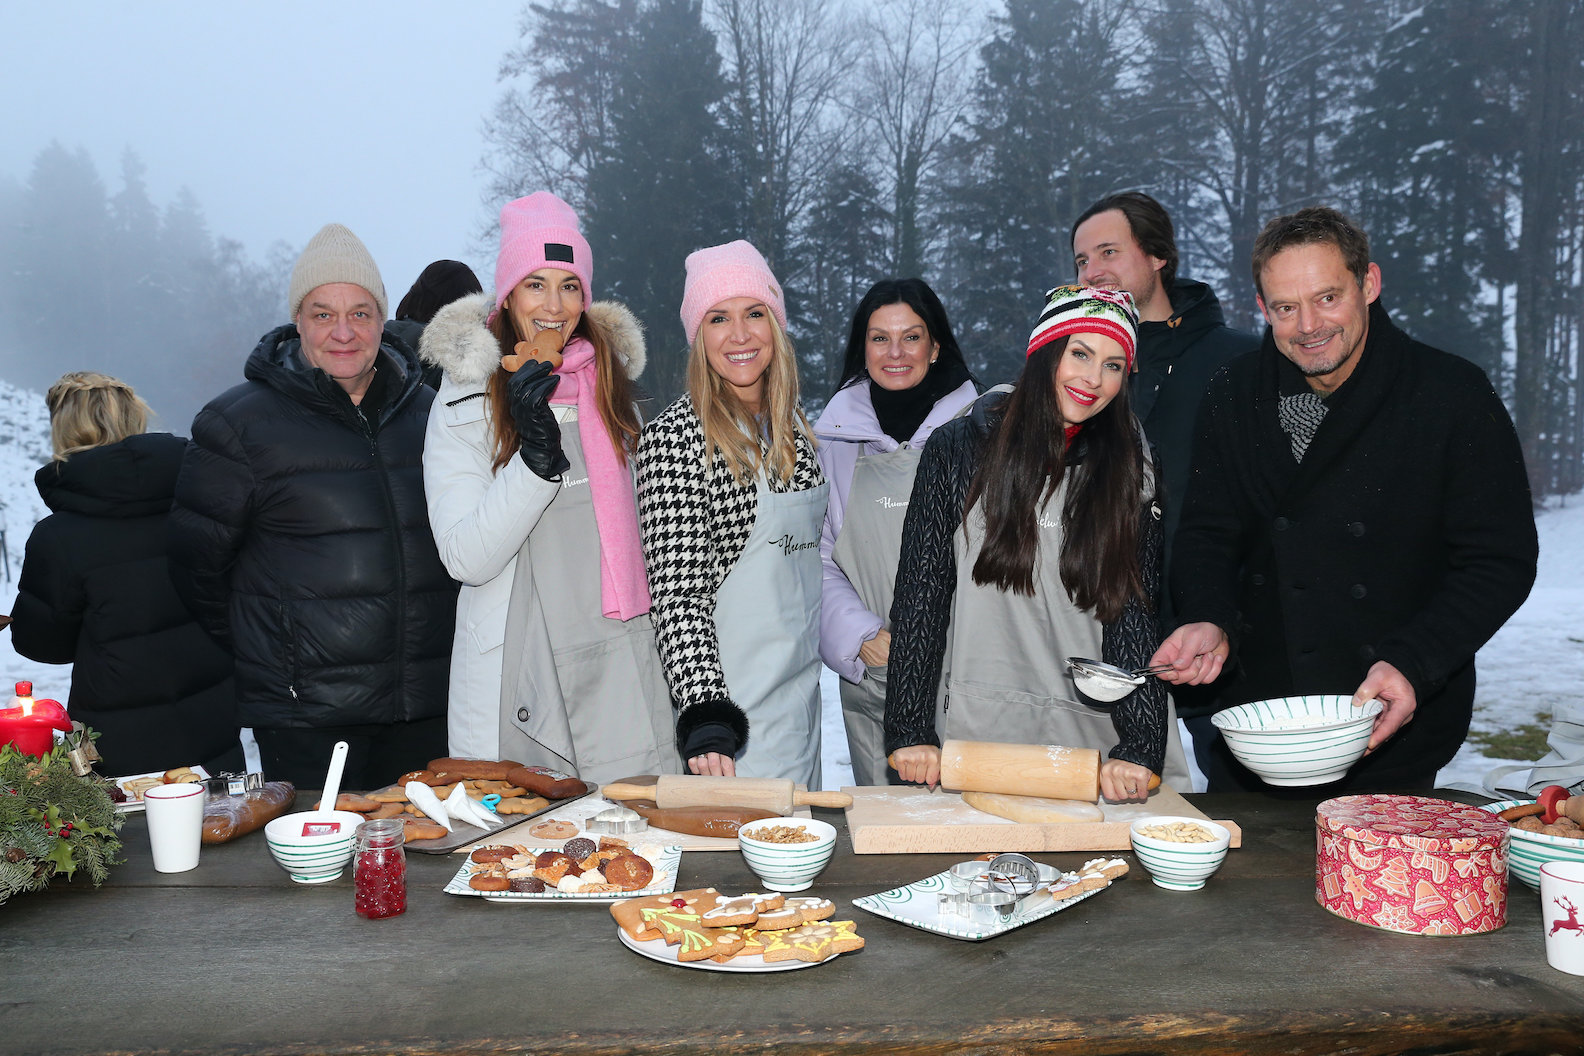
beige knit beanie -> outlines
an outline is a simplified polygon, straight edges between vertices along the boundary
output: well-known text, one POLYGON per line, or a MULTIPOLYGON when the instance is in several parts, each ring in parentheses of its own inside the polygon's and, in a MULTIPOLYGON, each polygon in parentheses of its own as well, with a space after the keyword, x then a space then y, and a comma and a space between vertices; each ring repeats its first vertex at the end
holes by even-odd
POLYGON ((330 223, 321 228, 309 242, 295 263, 289 285, 289 319, 295 321, 303 301, 312 290, 324 284, 342 282, 355 284, 365 289, 374 297, 382 321, 388 318, 388 301, 380 273, 371 255, 358 237, 346 227, 337 223, 330 223))

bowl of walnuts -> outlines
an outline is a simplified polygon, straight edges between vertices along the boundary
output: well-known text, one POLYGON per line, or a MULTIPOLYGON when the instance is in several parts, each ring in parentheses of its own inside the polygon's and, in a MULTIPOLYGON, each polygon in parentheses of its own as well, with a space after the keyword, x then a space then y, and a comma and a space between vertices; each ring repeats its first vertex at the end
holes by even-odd
POLYGON ((1539 890, 1541 865, 1548 862, 1584 862, 1584 828, 1571 818, 1554 810, 1546 811, 1546 799, 1565 800, 1565 789, 1562 797, 1548 796, 1549 787, 1539 800, 1515 799, 1486 804, 1483 809, 1509 818, 1511 825, 1508 861, 1509 871, 1534 889, 1539 890))

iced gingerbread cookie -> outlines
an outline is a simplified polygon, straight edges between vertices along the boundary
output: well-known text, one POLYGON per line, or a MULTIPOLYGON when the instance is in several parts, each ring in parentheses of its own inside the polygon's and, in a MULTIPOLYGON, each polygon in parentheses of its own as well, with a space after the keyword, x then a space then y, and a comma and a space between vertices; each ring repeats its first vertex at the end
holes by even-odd
POLYGON ((822 961, 833 955, 853 951, 863 947, 864 941, 856 932, 856 923, 851 921, 827 921, 803 925, 792 930, 762 937, 765 947, 762 956, 767 963, 797 959, 813 963, 822 961))
POLYGON ((712 887, 627 899, 613 904, 610 908, 611 914, 621 928, 634 940, 645 941, 660 937, 660 931, 652 922, 658 915, 669 910, 681 909, 692 912, 701 904, 707 908, 712 907, 719 892, 712 887))

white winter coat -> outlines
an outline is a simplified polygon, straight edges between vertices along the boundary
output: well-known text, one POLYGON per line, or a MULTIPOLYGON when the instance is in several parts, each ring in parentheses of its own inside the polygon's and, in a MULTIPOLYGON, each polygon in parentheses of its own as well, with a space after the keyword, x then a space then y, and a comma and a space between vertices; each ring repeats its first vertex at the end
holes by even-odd
MULTIPOLYGON (((444 307, 425 328, 420 344, 420 357, 446 372, 429 418, 423 461, 425 492, 429 518, 442 562, 461 584, 451 665, 448 713, 448 751, 452 756, 499 759, 503 659, 508 607, 517 559, 538 519, 560 490, 560 483, 539 478, 515 455, 497 472, 492 469, 493 447, 485 384, 500 362, 499 347, 483 323, 494 303, 491 295, 481 292, 444 307)), ((611 348, 633 378, 642 371, 646 355, 641 327, 627 308, 614 302, 594 302, 587 312, 610 336, 611 348)), ((575 428, 577 408, 558 404, 552 406, 563 429, 575 428)))

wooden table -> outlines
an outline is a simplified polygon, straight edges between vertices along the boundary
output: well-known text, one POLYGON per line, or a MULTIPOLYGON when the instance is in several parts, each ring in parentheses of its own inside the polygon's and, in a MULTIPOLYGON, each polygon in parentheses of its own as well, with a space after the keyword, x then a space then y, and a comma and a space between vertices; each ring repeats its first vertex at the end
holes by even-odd
MULTIPOLYGON (((849 899, 907 883, 945 868, 955 855, 852 856, 842 833, 837 855, 813 890, 837 901, 839 918, 856 918, 868 948, 807 970, 769 975, 709 974, 648 961, 621 947, 606 908, 586 905, 502 906, 440 892, 460 859, 409 854, 410 909, 400 918, 368 922, 354 915, 350 876, 321 887, 294 886, 269 857, 261 833, 205 850, 197 870, 170 876, 153 872, 141 817, 124 828, 126 861, 98 891, 80 882, 14 898, 0 911, 0 1053, 626 1053, 638 1051, 802 1054, 839 1050, 876 1053, 1560 1053, 1584 1051, 1584 981, 1547 967, 1536 892, 1513 879, 1507 928, 1470 938, 1416 938, 1367 929, 1321 911, 1313 897, 1313 803, 1202 795, 1194 800, 1209 816, 1237 819, 1246 841, 1200 893, 1174 893, 1154 887, 1140 871, 1071 909, 981 944, 920 932, 850 907, 849 899)), ((692 852, 682 860, 680 885, 751 891, 756 884, 737 854, 692 852)), ((1035 856, 1071 868, 1087 855, 1035 856)), ((840 827, 840 812, 816 811, 840 827)))

